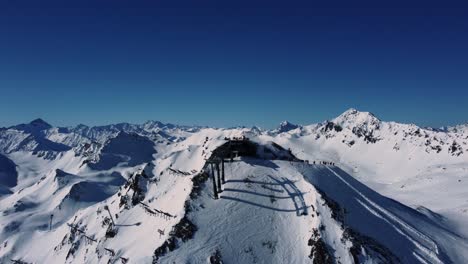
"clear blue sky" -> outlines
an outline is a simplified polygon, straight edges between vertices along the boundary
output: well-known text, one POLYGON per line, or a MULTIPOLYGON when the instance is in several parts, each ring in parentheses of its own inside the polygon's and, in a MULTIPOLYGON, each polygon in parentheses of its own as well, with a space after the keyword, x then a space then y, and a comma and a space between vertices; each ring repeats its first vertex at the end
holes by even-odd
POLYGON ((283 120, 304 124, 312 123, 334 117, 350 107, 373 112, 383 119, 432 126, 451 125, 468 121, 468 2, 405 1, 410 3, 398 3, 391 1, 356 2, 316 1, 139 1, 26 1, 0 1, 0 126, 8 126, 40 117, 55 125, 71 125, 82 123, 90 125, 155 120, 172 123, 223 126, 241 125, 271 127, 283 120))

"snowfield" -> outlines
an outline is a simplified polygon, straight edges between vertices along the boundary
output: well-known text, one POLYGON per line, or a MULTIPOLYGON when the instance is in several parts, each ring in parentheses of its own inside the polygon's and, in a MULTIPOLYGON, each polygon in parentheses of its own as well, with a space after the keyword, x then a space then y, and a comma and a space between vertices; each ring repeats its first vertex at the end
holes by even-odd
POLYGON ((382 121, 370 113, 350 109, 335 119, 302 127, 284 121, 276 130, 263 130, 256 127, 224 129, 180 126, 150 121, 142 125, 120 124, 97 127, 80 126, 64 128, 53 127, 41 119, 8 128, 0 128, 0 263, 464 263, 468 257, 468 133, 465 125, 440 129, 421 128, 417 126, 382 121), (206 161, 219 162, 224 158, 225 182, 217 200, 213 189, 214 179, 218 188, 217 170, 206 161))

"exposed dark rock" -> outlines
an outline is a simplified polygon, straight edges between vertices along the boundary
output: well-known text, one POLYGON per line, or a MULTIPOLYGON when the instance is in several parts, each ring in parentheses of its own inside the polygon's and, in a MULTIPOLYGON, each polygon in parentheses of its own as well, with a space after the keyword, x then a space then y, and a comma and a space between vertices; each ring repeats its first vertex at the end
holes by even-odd
POLYGON ((354 263, 360 263, 360 257, 363 253, 366 254, 372 254, 373 258, 377 258, 379 261, 376 263, 387 263, 391 264, 396 263, 400 263, 400 260, 388 249, 382 245, 378 242, 371 238, 358 233, 350 228, 346 228, 343 234, 342 241, 343 243, 347 240, 352 242, 352 247, 350 248, 350 252, 353 257, 354 263))
POLYGON ((105 237, 108 238, 112 238, 116 236, 118 232, 118 229, 113 226, 114 225, 109 225, 106 231, 105 237))
POLYGON ((175 225, 172 231, 170 232, 169 237, 163 244, 163 245, 156 249, 153 256, 153 263, 158 263, 159 259, 166 254, 175 250, 178 246, 178 241, 180 240, 183 242, 185 242, 192 238, 197 230, 197 227, 185 216, 179 223, 175 225))
POLYGON ((192 178, 193 187, 191 192, 190 194, 190 198, 193 199, 197 198, 200 195, 205 182, 208 180, 209 176, 207 173, 204 172, 197 175, 192 178))
MULTIPOLYGON (((322 191, 316 187, 317 191, 319 192, 327 207, 330 208, 332 218, 341 223, 345 231, 344 230, 342 241, 344 243, 348 240, 352 242, 353 245, 350 250, 355 263, 360 263, 359 257, 363 254, 363 249, 366 254, 372 254, 372 257, 381 260, 377 263, 400 263, 397 257, 388 249, 373 239, 363 235, 355 231, 349 227, 346 227, 344 221, 344 215, 346 212, 338 203, 329 197, 322 191)), ((317 250, 321 261, 322 261, 325 256, 324 250, 327 250, 326 246, 318 237, 320 237, 318 230, 314 229, 314 233, 309 244, 314 244, 313 250, 317 250)), ((324 226, 320 226, 320 230, 323 231, 324 226)), ((319 263, 328 263, 326 262, 316 262, 319 263)))
POLYGON ((453 155, 454 156, 459 156, 463 154, 463 150, 461 146, 460 146, 455 140, 449 148, 449 153, 453 155))
POLYGON ((333 131, 333 130, 337 132, 341 132, 343 129, 340 125, 336 124, 333 122, 327 122, 324 129, 324 132, 333 131))
POLYGON ((376 137, 375 137, 372 130, 370 131, 360 127, 354 127, 352 130, 353 134, 355 134, 358 138, 362 138, 363 136, 364 141, 368 143, 375 143, 380 140, 382 140, 376 137))
POLYGON ((321 196, 324 201, 325 205, 331 210, 331 214, 332 218, 340 222, 343 222, 344 218, 343 213, 343 211, 340 205, 335 201, 327 196, 323 191, 316 187, 315 187, 317 191, 321 196))
POLYGON ((309 257, 313 262, 315 264, 331 264, 333 263, 333 259, 331 255, 328 250, 327 246, 323 241, 318 230, 319 229, 314 229, 313 232, 312 237, 308 240, 308 245, 312 247, 311 249, 311 253, 309 257))
POLYGON ((209 257, 210 264, 223 264, 223 263, 220 251, 218 250, 215 251, 213 255, 209 257))

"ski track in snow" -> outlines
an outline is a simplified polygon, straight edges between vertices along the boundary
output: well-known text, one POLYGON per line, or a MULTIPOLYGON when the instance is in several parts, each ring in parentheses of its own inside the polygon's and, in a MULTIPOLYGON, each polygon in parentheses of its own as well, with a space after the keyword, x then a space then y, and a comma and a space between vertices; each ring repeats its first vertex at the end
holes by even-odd
POLYGON ((383 220, 390 224, 395 230, 407 238, 429 258, 433 261, 437 263, 443 263, 438 257, 439 250, 437 245, 434 241, 411 226, 401 219, 375 203, 368 198, 358 190, 346 181, 337 173, 333 170, 331 168, 327 167, 334 175, 355 192, 371 206, 374 208, 371 208, 358 199, 357 198, 358 202, 366 208, 372 213, 383 220), (416 239, 406 234, 402 229, 415 236, 420 239, 416 239), (422 240, 425 245, 424 245, 419 242, 417 242, 422 240), (377 213, 378 210, 381 213, 377 213), (385 215, 386 217, 381 216, 385 215))

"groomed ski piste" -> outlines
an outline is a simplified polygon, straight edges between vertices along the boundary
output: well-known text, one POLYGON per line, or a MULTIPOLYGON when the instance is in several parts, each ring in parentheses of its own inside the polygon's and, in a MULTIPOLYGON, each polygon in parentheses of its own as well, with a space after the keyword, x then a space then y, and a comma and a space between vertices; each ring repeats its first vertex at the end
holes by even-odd
MULTIPOLYGON (((389 187, 404 181, 408 186, 415 185, 415 177, 390 179, 382 173, 375 174, 375 181, 369 180, 373 172, 381 170, 390 163, 397 163, 390 152, 380 158, 389 161, 383 166, 360 162, 376 152, 369 143, 362 143, 356 138, 353 148, 342 142, 343 133, 350 140, 342 121, 343 131, 324 131, 319 138, 306 127, 283 131, 257 133, 255 129, 171 128, 156 133, 104 130, 105 135, 87 130, 87 135, 50 132, 35 134, 37 138, 45 134, 47 139, 70 147, 48 151, 41 141, 15 134, 11 128, 4 132, 3 138, 20 138, 24 145, 10 143, 0 157, 2 186, 0 200, 0 263, 463 263, 468 257, 468 241, 464 234, 465 226, 446 216, 459 215, 453 210, 445 216, 431 210, 430 203, 413 205, 422 199, 398 193, 389 187), (213 188, 213 169, 206 161, 218 158, 220 151, 233 139, 256 149, 252 153, 225 160, 225 182, 217 200, 213 188), (393 197, 389 199, 375 190, 384 190, 393 197), (406 205, 395 200, 400 197, 411 202, 406 205), (360 150, 355 155, 347 154, 354 148, 360 150), (335 140, 347 147, 341 151, 335 140), (379 177, 389 180, 384 187, 379 188, 384 182, 379 177)), ((464 154, 453 157, 445 155, 432 165, 439 163, 451 170, 466 160, 464 154)), ((426 165, 437 154, 429 154, 420 163, 426 165)), ((408 156, 402 143, 396 156, 408 156)), ((421 180, 432 192, 435 187, 427 180, 421 180)), ((467 196, 460 194, 452 200, 458 203, 467 196)), ((392 142, 377 143, 395 146, 392 142)), ((413 147, 411 154, 419 151, 413 147)))

